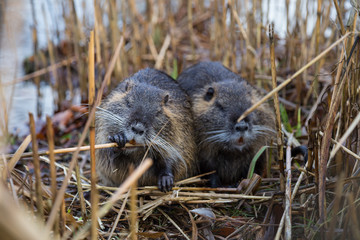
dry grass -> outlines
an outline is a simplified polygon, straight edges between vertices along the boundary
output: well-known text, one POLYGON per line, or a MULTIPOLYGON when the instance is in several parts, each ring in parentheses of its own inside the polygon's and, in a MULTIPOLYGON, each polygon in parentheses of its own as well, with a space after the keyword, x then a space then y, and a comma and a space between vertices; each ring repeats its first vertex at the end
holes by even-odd
MULTIPOLYGON (((276 14, 287 14, 286 35, 268 34, 269 18, 264 6, 266 1, 180 1, 178 7, 172 7, 163 0, 147 0, 141 13, 135 1, 94 0, 84 2, 95 6, 94 26, 87 26, 77 12, 73 0, 64 3, 69 12, 64 15, 66 43, 70 51, 61 55, 51 43, 48 47, 49 59, 44 63, 35 41, 34 72, 6 84, 34 79, 38 86, 41 77, 52 75, 58 81, 52 86, 58 97, 56 104, 60 106, 67 90, 74 91, 73 79, 62 79, 57 72, 66 71, 78 77, 83 102, 89 99, 89 115, 81 128, 77 148, 52 147, 57 135, 52 133, 50 117, 48 121, 47 143, 39 142, 42 151, 38 151, 34 124, 31 120, 31 132, 14 155, 2 155, 0 193, 0 213, 5 214, 10 206, 15 214, 8 221, 0 221, 0 229, 14 239, 37 236, 61 238, 142 239, 236 239, 285 238, 360 239, 359 223, 360 219, 359 160, 360 143, 359 112, 360 61, 356 15, 349 21, 345 17, 350 10, 345 8, 343 1, 296 1, 295 18, 289 15, 289 1, 286 1, 286 12, 276 14), (217 60, 238 73, 267 94, 263 102, 273 97, 278 119, 278 146, 284 146, 282 136, 287 131, 280 126, 281 103, 286 110, 289 120, 282 119, 284 125, 298 126, 289 130, 302 132, 295 140, 288 139, 288 149, 299 141, 309 147, 309 160, 303 168, 286 157, 287 164, 277 161, 270 150, 268 168, 263 177, 253 175, 247 188, 242 184, 242 190, 231 188, 208 189, 199 175, 176 183, 172 192, 165 194, 150 186, 134 188, 135 181, 152 163, 148 159, 118 188, 95 185, 94 158, 79 165, 79 157, 90 159, 88 151, 100 147, 113 147, 114 143, 94 147, 93 128, 94 106, 98 105, 102 97, 122 79, 147 66, 159 68, 175 77, 186 67, 201 60, 217 60), (317 20, 312 25, 312 34, 307 34, 311 17, 317 20), (303 4, 313 10, 304 15, 301 11, 303 4), (331 11, 337 12, 335 23, 328 18, 331 11), (83 146, 90 130, 90 146, 83 146), (23 153, 31 141, 31 153, 23 153), (94 90, 87 92, 94 85, 98 89, 96 99, 94 90), (90 37, 85 28, 95 29, 90 37), (9 199, 15 200, 11 206, 9 199), (30 217, 38 221, 26 220, 30 217), (120 18, 123 24, 119 27, 120 18)), ((7 104, 2 104, 1 130, 8 140, 6 125, 8 116, 7 104)), ((0 89, 1 100, 3 96, 3 83, 0 89)))

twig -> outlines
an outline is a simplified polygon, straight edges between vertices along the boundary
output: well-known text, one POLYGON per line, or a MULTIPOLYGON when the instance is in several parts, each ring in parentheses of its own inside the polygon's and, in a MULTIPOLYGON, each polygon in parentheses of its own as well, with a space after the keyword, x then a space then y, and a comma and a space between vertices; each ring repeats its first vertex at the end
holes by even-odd
POLYGON ((269 200, 273 197, 267 196, 253 196, 242 194, 225 194, 209 193, 191 192, 180 192, 182 191, 178 192, 178 195, 193 196, 203 197, 216 198, 238 199, 246 199, 263 200, 269 200))
POLYGON ((173 224, 179 231, 187 240, 190 240, 189 236, 187 236, 177 224, 163 211, 159 208, 158 211, 160 212, 173 224))
MULTIPOLYGON (((83 146, 79 147, 74 147, 68 148, 56 149, 54 150, 54 154, 59 154, 70 153, 78 151, 88 151, 90 150, 90 146, 83 146)), ((115 143, 108 143, 104 144, 99 144, 94 146, 96 150, 97 149, 99 149, 115 147, 119 146, 115 143)), ((22 153, 19 157, 19 159, 25 157, 30 157, 34 154, 31 152, 24 152, 26 153, 22 153)), ((125 148, 142 147, 144 146, 142 145, 133 145, 129 143, 128 142, 125 146, 125 148)), ((49 155, 50 153, 50 151, 46 150, 44 151, 39 151, 38 154, 41 155, 49 155)), ((16 153, 12 155, 7 155, 4 157, 9 158, 14 157, 18 154, 16 153)), ((26 147, 25 145, 24 149, 24 151, 26 147)))
POLYGON ((165 54, 171 42, 171 38, 170 34, 167 34, 163 44, 159 53, 156 60, 155 67, 155 68, 160 69, 162 66, 163 60, 165 56, 165 54))
POLYGON ((197 179, 201 178, 201 177, 209 175, 214 173, 216 172, 215 170, 207 173, 202 174, 192 177, 176 182, 175 185, 180 185, 190 183, 194 180, 197 179))

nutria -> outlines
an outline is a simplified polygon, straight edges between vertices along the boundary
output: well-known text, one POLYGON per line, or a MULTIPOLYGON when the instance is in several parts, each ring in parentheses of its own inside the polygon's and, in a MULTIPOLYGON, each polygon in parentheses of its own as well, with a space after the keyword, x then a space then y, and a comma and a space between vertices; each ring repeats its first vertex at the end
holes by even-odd
POLYGON ((148 68, 139 71, 119 84, 107 97, 98 108, 96 114, 96 144, 116 142, 119 147, 96 150, 97 171, 101 181, 106 185, 119 186, 128 175, 129 167, 132 163, 135 167, 140 164, 145 155, 153 159, 153 166, 140 178, 138 183, 140 186, 157 184, 161 191, 171 191, 173 182, 193 175, 196 170, 195 161, 195 153, 196 149, 190 103, 186 94, 170 76, 158 70, 148 68), (143 147, 129 148, 123 148, 127 142, 145 145, 143 147))
MULTIPOLYGON (((244 120, 237 122, 242 113, 261 98, 260 93, 246 81, 239 76, 223 66, 220 62, 201 62, 183 71, 179 76, 178 81, 180 85, 190 97, 192 106, 195 130, 197 134, 198 156, 200 171, 204 173, 216 170, 216 173, 210 176, 210 186, 215 187, 220 185, 225 186, 233 186, 243 178, 246 178, 250 163, 255 155, 261 147, 270 144, 270 140, 276 137, 275 126, 275 114, 269 104, 265 103, 247 116, 244 120)), ((258 160, 255 169, 256 173, 261 174, 264 168, 265 157, 263 153, 258 160)))

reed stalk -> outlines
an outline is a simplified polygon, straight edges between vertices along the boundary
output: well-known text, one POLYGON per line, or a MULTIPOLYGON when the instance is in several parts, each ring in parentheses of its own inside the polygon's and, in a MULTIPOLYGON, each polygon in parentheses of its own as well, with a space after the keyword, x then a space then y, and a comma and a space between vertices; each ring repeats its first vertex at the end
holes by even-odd
MULTIPOLYGON (((56 203, 55 202, 57 191, 56 169, 55 163, 54 144, 54 135, 53 126, 51 118, 48 115, 46 118, 47 130, 47 134, 49 150, 50 167, 51 187, 52 200, 52 204, 56 203)), ((59 232, 59 213, 55 221, 54 230, 56 236, 59 232)))
POLYGON ((34 174, 35 172, 35 185, 36 199, 37 213, 42 220, 44 216, 44 209, 42 195, 42 187, 41 176, 40 163, 38 153, 38 149, 35 125, 34 117, 32 113, 29 113, 30 127, 31 137, 33 152, 34 174))
MULTIPOLYGON (((97 179, 96 172, 95 144, 95 118, 93 118, 90 124, 89 136, 90 140, 90 151, 91 173, 91 231, 91 239, 94 240, 98 239, 97 228, 98 224, 97 223, 98 199, 98 194, 96 186, 97 179)), ((94 37, 94 33, 92 30, 90 33, 90 40, 88 48, 88 64, 89 74, 88 72, 89 80, 89 98, 88 96, 90 109, 96 108, 94 107, 95 100, 95 64, 94 37)))
MULTIPOLYGON (((283 155, 284 157, 283 148, 283 134, 281 130, 281 118, 280 113, 279 100, 278 93, 274 93, 274 103, 276 118, 277 135, 278 155, 278 159, 280 167, 280 188, 283 192, 285 188, 284 174, 284 170, 283 155)), ((272 87, 274 90, 277 86, 276 74, 275 55, 274 31, 274 25, 270 23, 269 29, 270 51, 271 70, 272 82, 272 87)))

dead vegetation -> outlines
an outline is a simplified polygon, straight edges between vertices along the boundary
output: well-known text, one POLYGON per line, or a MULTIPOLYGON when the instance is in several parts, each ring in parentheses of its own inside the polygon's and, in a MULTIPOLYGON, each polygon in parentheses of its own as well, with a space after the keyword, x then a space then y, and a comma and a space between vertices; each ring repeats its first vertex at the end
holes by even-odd
MULTIPOLYGON (((286 34, 282 37, 269 30, 269 10, 274 1, 202 1, 180 1, 173 5, 161 0, 148 0, 142 4, 132 1, 95 0, 83 2, 94 6, 94 25, 88 26, 84 16, 79 16, 73 0, 63 2, 66 39, 56 48, 49 40, 48 50, 39 50, 34 37, 35 55, 27 63, 33 72, 10 83, 1 84, 1 89, 7 85, 33 80, 40 89, 40 81, 48 81, 50 75, 57 81, 49 83, 57 94, 56 104, 59 112, 53 117, 54 125, 49 117, 42 131, 36 133, 32 114, 30 120, 31 134, 24 139, 14 155, 2 155, 0 194, 0 232, 9 238, 21 239, 25 236, 36 239, 53 237, 67 239, 97 238, 106 239, 271 239, 290 238, 311 239, 360 239, 359 177, 360 141, 359 115, 360 49, 357 22, 359 7, 358 1, 351 1, 352 5, 330 1, 295 1, 295 16, 290 15, 290 2, 285 0, 285 11, 277 13, 286 15, 286 34), (288 154, 275 157, 271 149, 267 150, 268 168, 264 176, 255 176, 241 183, 239 189, 231 188, 208 189, 199 176, 178 182, 172 192, 165 194, 152 187, 136 187, 136 178, 151 165, 151 159, 138 167, 124 184, 118 188, 99 186, 94 183, 93 130, 94 108, 105 94, 122 79, 147 66, 162 69, 175 78, 183 68, 202 60, 217 60, 241 75, 267 94, 263 101, 274 99, 278 122, 278 142, 273 144, 286 153, 293 146, 304 144, 308 146, 309 158, 307 163, 292 161, 288 154), (87 119, 69 108, 77 84, 81 90, 82 101, 90 106, 87 119), (329 18, 332 11, 336 13, 336 19, 329 18)), ((5 125, 1 124, 3 139, 9 139, 9 133, 5 125)), ((2 105, 4 123, 8 122, 7 107, 2 105)), ((34 36, 39 32, 34 28, 34 36)))

